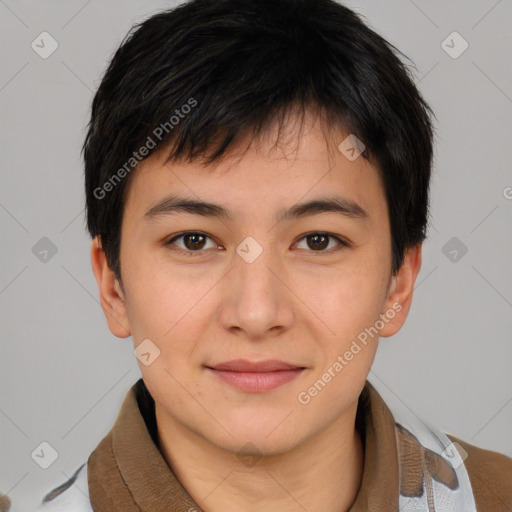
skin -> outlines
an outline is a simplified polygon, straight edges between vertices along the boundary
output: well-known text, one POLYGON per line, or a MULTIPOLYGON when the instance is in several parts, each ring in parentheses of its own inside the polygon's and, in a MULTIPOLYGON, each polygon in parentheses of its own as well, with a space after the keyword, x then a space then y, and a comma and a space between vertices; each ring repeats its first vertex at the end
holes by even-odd
POLYGON ((358 400, 375 356, 379 337, 393 336, 402 326, 410 308, 414 284, 421 265, 421 244, 408 250, 398 275, 391 276, 391 237, 386 200, 376 169, 362 156, 351 162, 336 147, 348 134, 332 133, 326 140, 318 119, 308 115, 301 138, 292 129, 290 141, 300 140, 299 146, 273 148, 276 132, 271 129, 239 159, 228 158, 206 168, 198 163, 165 163, 165 155, 157 152, 142 162, 133 177, 127 192, 121 235, 122 287, 108 266, 99 238, 93 239, 91 257, 103 307, 111 332, 118 337, 132 336, 135 348, 147 337, 160 349, 160 355, 149 367, 138 361, 143 378, 154 399, 160 448, 166 460, 188 492, 205 511, 316 510, 335 512, 348 511, 360 488, 365 454, 355 423, 358 400), (227 385, 203 366, 240 358, 256 361, 277 359, 306 368, 297 378, 273 390, 256 393, 244 392, 227 385), (275 223, 275 212, 301 202, 337 194, 357 203, 369 214, 364 221, 330 212, 275 223), (144 213, 170 194, 216 203, 234 211, 234 220, 209 218, 182 212, 146 219, 144 213), (349 348, 354 339, 392 308, 396 313, 332 380, 305 405, 298 400, 298 394, 308 390, 349 348), (253 237, 264 251, 250 264, 236 253, 236 248, 247 236, 253 237), (333 237, 320 250, 304 236, 325 231, 349 243, 344 247, 333 237), (185 231, 201 231, 209 236, 201 246, 182 238, 167 246, 169 239, 185 231), (195 246, 202 252, 194 256, 177 253, 178 249, 193 252, 195 246))

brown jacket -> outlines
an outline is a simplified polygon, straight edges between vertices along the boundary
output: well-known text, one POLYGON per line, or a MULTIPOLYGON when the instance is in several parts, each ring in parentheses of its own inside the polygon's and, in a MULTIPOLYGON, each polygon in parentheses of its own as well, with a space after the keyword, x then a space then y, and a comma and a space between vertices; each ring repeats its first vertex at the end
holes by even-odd
MULTIPOLYGON (((127 394, 114 426, 89 457, 86 471, 89 495, 91 509, 95 512, 200 512, 200 508, 176 478, 158 448, 154 407, 154 401, 140 378, 127 394)), ((457 489, 458 481, 453 468, 445 459, 429 449, 424 448, 410 432, 396 423, 390 410, 373 386, 367 381, 359 400, 357 427, 361 433, 365 450, 365 463, 361 487, 349 512, 397 512, 399 508, 399 496, 420 496, 435 484, 440 484, 450 489, 457 489)), ((448 436, 450 440, 468 453, 464 462, 473 491, 477 512, 512 512, 512 459, 501 454, 473 446, 453 436, 448 436)), ((63 484, 46 496, 46 503, 57 503, 73 486, 63 484)), ((429 499, 429 512, 436 512, 429 499)), ((37 510, 44 511, 44 506, 37 510)))

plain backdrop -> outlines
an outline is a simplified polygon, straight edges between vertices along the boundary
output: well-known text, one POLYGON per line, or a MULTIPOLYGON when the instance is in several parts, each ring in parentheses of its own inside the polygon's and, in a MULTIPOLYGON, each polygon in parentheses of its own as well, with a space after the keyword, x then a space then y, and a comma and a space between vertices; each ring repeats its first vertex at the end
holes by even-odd
MULTIPOLYGON (((140 375, 130 339, 118 340, 107 329, 90 263, 90 242, 84 224, 83 166, 80 157, 91 101, 107 62, 132 24, 176 3, 160 1, 46 1, 0 0, 2 68, 0 72, 1 154, 0 222, 1 234, 0 306, 1 310, 0 409, 1 448, 0 491, 11 495, 15 510, 29 510, 39 502, 45 493, 66 480, 86 459, 113 425, 125 394, 140 375), (41 468, 30 454, 46 441, 58 452, 58 459, 47 469, 41 468), (44 60, 31 46, 46 31, 58 44, 56 51, 44 60)), ((426 1, 398 0, 392 2, 353 0, 345 3, 366 17, 369 25, 404 52, 416 65, 415 75, 419 88, 437 116, 435 165, 432 187, 432 221, 423 250, 423 263, 408 321, 397 336, 381 339, 377 358, 369 378, 389 404, 398 403, 446 431, 473 444, 512 456, 512 190, 511 151, 512 139, 511 2, 491 0, 426 1)))

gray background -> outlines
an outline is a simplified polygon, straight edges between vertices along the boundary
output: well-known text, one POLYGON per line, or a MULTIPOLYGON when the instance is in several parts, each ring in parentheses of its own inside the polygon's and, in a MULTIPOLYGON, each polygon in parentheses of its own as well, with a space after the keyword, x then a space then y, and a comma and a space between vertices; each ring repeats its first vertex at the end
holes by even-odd
MULTIPOLYGON (((15 510, 27 510, 74 472, 111 428, 128 388, 140 377, 130 338, 121 341, 109 333, 99 302, 97 288, 90 265, 90 241, 84 228, 82 163, 79 155, 92 98, 109 58, 132 24, 175 2, 111 1, 26 1, 0 0, 2 69, 0 79, 2 182, 0 193, 0 220, 2 228, 0 290, 2 350, 0 412, 1 445, 0 490, 13 498, 15 510), (41 469, 30 455, 43 440, 49 442, 60 455, 48 469, 41 469), (42 59, 30 46, 42 31, 48 31, 60 46, 48 59, 42 59), (58 250, 41 261, 31 249, 43 237, 49 238, 58 250)), ((512 285, 512 177, 510 161, 512 138, 512 75, 510 66, 512 6, 510 1, 355 1, 345 2, 368 19, 369 24, 413 60, 420 89, 438 117, 436 158, 432 192, 432 223, 423 253, 423 266, 417 282, 412 309, 404 328, 393 338, 382 339, 370 380, 390 404, 402 404, 446 431, 474 444, 512 456, 512 285), (440 44, 455 30, 470 44, 467 50, 454 60, 440 44)), ((461 48, 459 40, 447 40, 453 52, 461 48)))

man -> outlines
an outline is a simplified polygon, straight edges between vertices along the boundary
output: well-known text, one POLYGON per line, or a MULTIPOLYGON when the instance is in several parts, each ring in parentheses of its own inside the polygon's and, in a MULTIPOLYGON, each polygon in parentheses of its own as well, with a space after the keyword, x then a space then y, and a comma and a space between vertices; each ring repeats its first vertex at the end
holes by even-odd
POLYGON ((421 245, 426 236, 433 133, 429 110, 394 47, 366 26, 352 10, 330 0, 195 0, 156 15, 137 26, 116 52, 94 98, 89 129, 84 146, 88 228, 93 239, 91 260, 108 326, 117 337, 132 337, 142 376, 127 395, 115 425, 71 479, 46 496, 40 510, 149 511, 380 511, 412 510, 482 512, 512 510, 512 459, 474 447, 413 419, 395 417, 367 379, 381 337, 390 337, 402 327, 411 306, 414 284, 421 266, 421 245))

